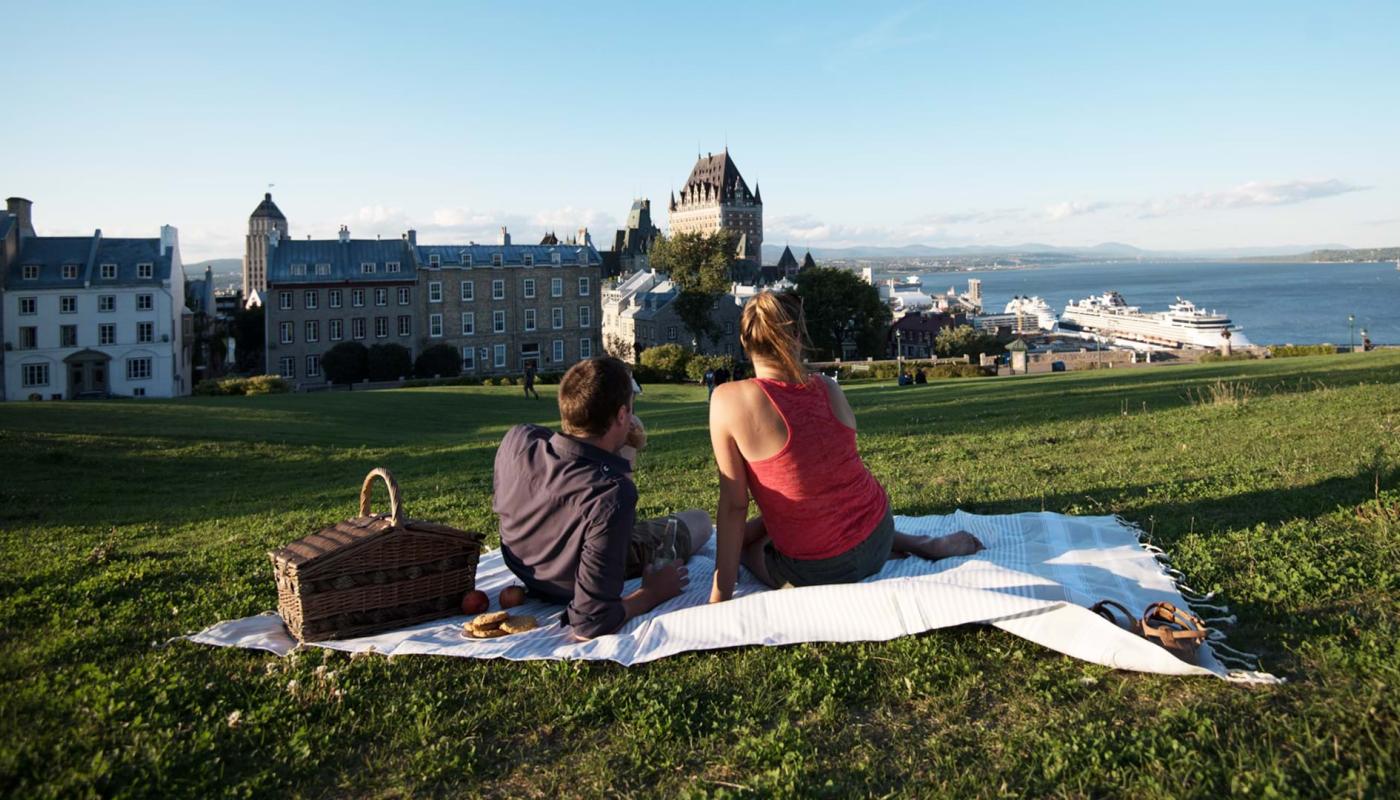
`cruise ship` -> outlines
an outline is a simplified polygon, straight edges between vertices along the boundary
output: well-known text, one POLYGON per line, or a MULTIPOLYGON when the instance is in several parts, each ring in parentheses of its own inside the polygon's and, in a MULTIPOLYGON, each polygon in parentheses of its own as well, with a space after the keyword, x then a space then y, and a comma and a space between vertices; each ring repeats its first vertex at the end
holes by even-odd
POLYGON ((1015 333, 1047 333, 1056 331, 1058 321, 1054 312, 1047 302, 1037 296, 1015 296, 1005 307, 1001 314, 978 314, 973 320, 974 327, 994 333, 999 328, 1009 328, 1015 333))
POLYGON ((1069 303, 1059 320, 1062 329, 1080 331, 1108 338, 1175 348, 1218 348, 1228 341, 1232 347, 1247 347, 1252 345, 1227 316, 1213 311, 1207 312, 1178 297, 1166 312, 1149 313, 1128 304, 1117 291, 1109 291, 1101 295, 1069 303))

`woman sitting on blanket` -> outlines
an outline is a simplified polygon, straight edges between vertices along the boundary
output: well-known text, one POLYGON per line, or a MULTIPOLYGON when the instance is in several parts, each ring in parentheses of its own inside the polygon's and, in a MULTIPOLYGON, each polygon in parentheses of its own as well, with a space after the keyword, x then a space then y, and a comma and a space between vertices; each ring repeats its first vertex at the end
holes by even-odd
POLYGON ((744 308, 740 324, 740 342, 753 364, 754 378, 716 386, 710 406, 710 434, 720 475, 716 567, 710 602, 721 602, 732 596, 740 562, 766 585, 777 588, 862 581, 880 570, 888 558, 914 555, 929 559, 972 554, 983 547, 973 535, 962 531, 935 539, 896 533, 886 492, 862 462, 856 447, 856 419, 838 383, 802 366, 807 335, 801 300, 793 293, 760 292, 744 308), (762 515, 746 521, 750 494, 762 515))

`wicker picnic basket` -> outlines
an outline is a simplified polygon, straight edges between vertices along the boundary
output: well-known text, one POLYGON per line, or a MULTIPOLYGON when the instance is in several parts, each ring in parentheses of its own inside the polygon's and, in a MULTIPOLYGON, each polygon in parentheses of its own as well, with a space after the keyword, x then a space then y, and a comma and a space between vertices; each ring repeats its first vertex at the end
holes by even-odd
POLYGON ((483 536, 436 523, 407 519, 397 482, 387 469, 377 467, 366 476, 360 493, 359 516, 324 529, 269 553, 276 578, 279 612, 292 635, 303 641, 345 638, 376 633, 457 613, 464 594, 473 590, 483 536), (389 487, 390 513, 370 514, 371 491, 376 477, 389 487))

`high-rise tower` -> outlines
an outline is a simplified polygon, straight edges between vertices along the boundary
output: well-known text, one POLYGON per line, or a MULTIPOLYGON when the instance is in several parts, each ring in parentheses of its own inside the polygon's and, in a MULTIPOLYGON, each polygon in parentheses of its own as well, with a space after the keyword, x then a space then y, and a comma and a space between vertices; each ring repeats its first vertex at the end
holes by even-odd
POLYGON ((250 216, 243 266, 242 290, 245 302, 254 290, 264 294, 267 284, 267 255, 269 234, 275 232, 279 239, 286 238, 288 234, 287 220, 272 200, 270 193, 266 193, 264 199, 250 216))
POLYGON ((673 192, 669 208, 669 221, 671 234, 690 232, 711 233, 727 231, 734 233, 737 244, 736 258, 761 264, 763 235, 762 200, 756 185, 752 193, 726 149, 721 155, 709 154, 698 159, 678 198, 673 192))

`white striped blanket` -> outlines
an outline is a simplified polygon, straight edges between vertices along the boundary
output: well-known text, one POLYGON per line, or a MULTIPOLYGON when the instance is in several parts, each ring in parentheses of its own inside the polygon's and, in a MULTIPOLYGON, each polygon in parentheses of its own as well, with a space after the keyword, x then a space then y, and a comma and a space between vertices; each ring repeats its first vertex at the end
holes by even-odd
MULTIPOLYGON (((460 628, 467 617, 452 617, 378 635, 306 645, 352 652, 372 651, 391 656, 422 654, 479 658, 611 660, 629 666, 684 652, 749 645, 781 645, 814 641, 881 641, 960 624, 987 623, 1070 656, 1120 669, 1179 675, 1211 675, 1240 682, 1277 682, 1250 657, 1226 646, 1220 625, 1233 623, 1226 609, 1182 588, 1161 551, 1139 542, 1139 531, 1116 518, 1036 513, 982 516, 958 512, 946 516, 896 517, 898 531, 935 536, 961 529, 976 534, 987 548, 972 556, 931 562, 916 558, 891 560, 880 573, 861 583, 774 591, 765 589, 742 569, 733 601, 712 605, 707 602, 714 565, 714 539, 690 560, 691 585, 686 592, 627 624, 616 633, 586 642, 575 642, 558 622, 561 608, 533 601, 512 611, 536 616, 542 625, 537 630, 495 639, 464 639, 460 628), (1156 645, 1114 625, 1086 609, 1103 598, 1139 611, 1154 601, 1168 601, 1206 616, 1213 630, 1197 665, 1187 664, 1156 645)), ((297 647, 274 612, 216 624, 187 638, 208 645, 262 649, 283 656, 297 647)), ((482 554, 477 585, 491 597, 515 581, 497 551, 482 554)))

